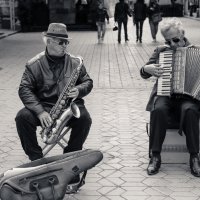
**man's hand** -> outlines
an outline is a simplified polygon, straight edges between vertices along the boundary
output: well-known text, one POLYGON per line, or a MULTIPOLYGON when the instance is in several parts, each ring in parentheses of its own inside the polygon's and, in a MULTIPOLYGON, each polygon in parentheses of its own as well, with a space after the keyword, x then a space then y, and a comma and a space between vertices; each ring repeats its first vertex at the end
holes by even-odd
POLYGON ((49 127, 51 125, 52 121, 52 120, 49 113, 45 111, 44 111, 38 115, 38 117, 40 121, 43 128, 45 127, 49 127))
POLYGON ((79 94, 79 90, 75 87, 73 88, 69 91, 68 96, 70 98, 77 98, 79 94))
POLYGON ((144 71, 152 75, 153 76, 158 77, 162 76, 162 75, 164 71, 163 66, 159 64, 148 64, 150 65, 145 65, 144 67, 144 71))

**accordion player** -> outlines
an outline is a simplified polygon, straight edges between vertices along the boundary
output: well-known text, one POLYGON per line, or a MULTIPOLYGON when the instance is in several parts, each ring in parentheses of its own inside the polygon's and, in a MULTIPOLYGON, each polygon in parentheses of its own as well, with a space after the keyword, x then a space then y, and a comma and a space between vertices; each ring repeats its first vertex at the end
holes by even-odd
POLYGON ((175 52, 173 50, 169 50, 164 52, 161 52, 159 56, 159 62, 163 67, 163 74, 158 79, 157 95, 160 96, 169 96, 175 94, 182 94, 190 96, 194 98, 195 99, 200 100, 200 46, 189 46, 187 47, 181 47, 177 48, 175 52))

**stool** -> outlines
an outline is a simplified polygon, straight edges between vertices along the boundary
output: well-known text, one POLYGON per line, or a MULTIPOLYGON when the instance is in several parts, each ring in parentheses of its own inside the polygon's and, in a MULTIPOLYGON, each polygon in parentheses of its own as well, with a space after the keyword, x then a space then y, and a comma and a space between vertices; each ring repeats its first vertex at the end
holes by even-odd
POLYGON ((58 144, 63 150, 66 146, 68 142, 66 138, 65 140, 65 135, 69 132, 71 128, 69 127, 65 127, 61 133, 58 137, 55 143, 51 144, 45 144, 42 149, 43 153, 43 156, 46 156, 51 150, 52 149, 58 144))
MULTIPOLYGON (((168 120, 168 127, 166 131, 166 136, 163 144, 161 153, 162 163, 164 163, 171 164, 169 163, 176 164, 184 164, 188 162, 189 160, 189 154, 186 145, 186 138, 184 134, 182 136, 178 133, 179 127, 179 123, 177 119, 176 119, 174 115, 171 115, 168 120)), ((151 122, 146 124, 146 130, 149 137, 150 137, 150 124, 151 122)), ((149 158, 150 158, 152 154, 151 149, 150 138, 149 140, 149 158)))

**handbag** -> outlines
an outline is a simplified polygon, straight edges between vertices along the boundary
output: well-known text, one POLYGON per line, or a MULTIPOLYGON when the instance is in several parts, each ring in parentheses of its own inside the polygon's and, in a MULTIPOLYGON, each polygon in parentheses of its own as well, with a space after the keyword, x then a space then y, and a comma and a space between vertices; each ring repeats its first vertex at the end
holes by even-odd
POLYGON ((152 15, 152 22, 154 23, 158 23, 163 20, 162 19, 161 13, 156 13, 152 15))
MULTIPOLYGON (((76 176, 83 172, 86 176, 86 171, 94 166, 102 160, 103 155, 100 151, 90 150, 83 150, 56 156, 39 159, 35 161, 31 162, 9 170, 0 176, 1 177, 0 184, 0 196, 1 200, 62 200, 64 197, 68 186, 71 180, 76 176)), ((83 184, 79 183, 78 185, 79 187, 83 184)), ((83 181, 83 179, 80 180, 83 181)))
POLYGON ((113 31, 117 31, 118 29, 117 23, 116 22, 113 28, 113 31))

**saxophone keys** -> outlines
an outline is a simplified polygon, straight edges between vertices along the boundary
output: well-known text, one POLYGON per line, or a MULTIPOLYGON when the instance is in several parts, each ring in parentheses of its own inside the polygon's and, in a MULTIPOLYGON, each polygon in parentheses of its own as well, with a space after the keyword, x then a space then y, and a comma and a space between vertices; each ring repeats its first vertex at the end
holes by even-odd
POLYGON ((52 120, 54 120, 58 117, 57 116, 56 114, 52 114, 52 120))
POLYGON ((65 95, 61 98, 64 99, 60 101, 62 101, 67 99, 67 95, 65 95))
POLYGON ((54 128, 52 130, 52 134, 56 134, 57 130, 58 129, 54 128))
POLYGON ((64 106, 65 104, 65 100, 61 100, 60 103, 60 105, 64 106))
POLYGON ((56 119, 60 113, 60 110, 56 110, 55 115, 56 115, 56 119))
POLYGON ((58 119, 57 121, 56 119, 56 125, 55 129, 57 130, 60 126, 62 122, 62 121, 58 119))
POLYGON ((58 104, 58 109, 61 110, 63 106, 62 107, 61 101, 59 105, 58 104))

